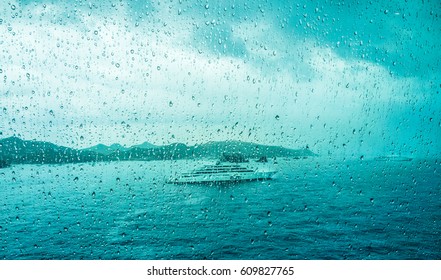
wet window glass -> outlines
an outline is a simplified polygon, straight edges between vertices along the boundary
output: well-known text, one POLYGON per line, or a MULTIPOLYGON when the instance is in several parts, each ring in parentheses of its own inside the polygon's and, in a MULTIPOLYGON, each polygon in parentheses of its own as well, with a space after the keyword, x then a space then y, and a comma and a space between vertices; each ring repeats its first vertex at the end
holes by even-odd
POLYGON ((441 167, 441 60, 441 9, 438 1, 237 1, 185 0, 153 1, 146 0, 78 1, 9 0, 0 2, 0 259, 439 259, 441 255, 441 167))

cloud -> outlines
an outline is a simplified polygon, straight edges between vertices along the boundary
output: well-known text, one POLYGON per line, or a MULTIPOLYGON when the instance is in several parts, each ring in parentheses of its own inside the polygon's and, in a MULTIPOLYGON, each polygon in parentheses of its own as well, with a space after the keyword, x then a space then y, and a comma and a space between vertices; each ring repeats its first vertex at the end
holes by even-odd
MULTIPOLYGON (((342 154, 383 153, 395 149, 426 153, 420 146, 434 140, 439 128, 436 115, 441 107, 436 83, 407 75, 396 75, 380 61, 371 57, 361 57, 357 54, 348 54, 331 41, 297 32, 287 32, 291 19, 285 21, 282 16, 277 17, 278 6, 254 5, 250 8, 243 3, 232 6, 223 2, 207 5, 174 2, 169 4, 134 1, 87 5, 80 2, 75 8, 67 2, 44 5, 40 3, 3 5, 2 10, 10 16, 2 18, 0 46, 3 50, 0 58, 3 80, 1 84, 2 135, 19 134, 26 138, 33 138, 82 147, 102 142, 108 144, 119 142, 129 145, 147 140, 159 144, 180 141, 191 144, 212 140, 236 139, 295 147, 309 145, 319 153, 329 152, 342 154), (422 125, 429 133, 418 138, 422 125)), ((299 15, 303 20, 301 27, 307 24, 310 16, 299 15)), ((359 53, 358 46, 349 49, 359 53)), ((303 7, 294 7, 297 12, 303 7)))

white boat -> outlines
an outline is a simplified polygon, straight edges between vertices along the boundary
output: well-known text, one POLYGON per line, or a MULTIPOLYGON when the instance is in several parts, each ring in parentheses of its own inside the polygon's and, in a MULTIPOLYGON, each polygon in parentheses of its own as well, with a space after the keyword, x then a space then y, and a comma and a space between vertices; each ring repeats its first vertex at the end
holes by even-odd
POLYGON ((277 171, 261 168, 250 168, 241 164, 223 163, 219 163, 215 165, 206 165, 198 169, 193 170, 192 172, 184 173, 177 177, 171 178, 166 182, 171 183, 180 184, 189 183, 221 183, 245 181, 264 180, 270 180, 277 171))

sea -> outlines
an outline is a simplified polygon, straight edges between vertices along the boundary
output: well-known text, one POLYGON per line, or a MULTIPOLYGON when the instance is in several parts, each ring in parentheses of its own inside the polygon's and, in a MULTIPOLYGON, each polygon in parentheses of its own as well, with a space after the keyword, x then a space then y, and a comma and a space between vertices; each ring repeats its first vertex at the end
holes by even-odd
POLYGON ((174 185, 166 183, 167 178, 207 163, 203 161, 136 161, 49 165, 16 165, 0 170, 0 259, 17 260, 99 259, 150 260, 249 260, 267 259, 302 260, 349 260, 372 259, 376 260, 441 259, 441 161, 437 159, 414 159, 410 161, 378 161, 366 159, 327 159, 314 157, 306 159, 279 158, 266 164, 279 171, 273 180, 225 184, 174 185))

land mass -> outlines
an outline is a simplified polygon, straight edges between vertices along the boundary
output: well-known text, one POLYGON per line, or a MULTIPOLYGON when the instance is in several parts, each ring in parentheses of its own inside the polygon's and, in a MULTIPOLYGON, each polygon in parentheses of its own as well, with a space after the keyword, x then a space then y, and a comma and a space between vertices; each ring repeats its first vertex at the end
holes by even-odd
POLYGON ((75 149, 58 145, 48 142, 29 140, 25 140, 15 137, 0 139, 0 158, 1 166, 5 167, 10 164, 55 164, 88 162, 141 160, 145 161, 158 160, 196 159, 203 158, 218 158, 224 154, 240 154, 250 158, 269 157, 302 157, 315 156, 317 155, 307 148, 303 149, 290 149, 278 146, 271 146, 239 141, 229 141, 209 142, 204 144, 189 146, 181 143, 177 143, 161 146, 156 146, 147 142, 130 147, 125 147, 119 144, 115 144, 108 146, 101 144, 85 149, 75 149))

